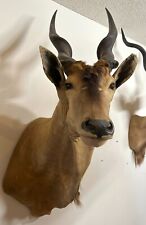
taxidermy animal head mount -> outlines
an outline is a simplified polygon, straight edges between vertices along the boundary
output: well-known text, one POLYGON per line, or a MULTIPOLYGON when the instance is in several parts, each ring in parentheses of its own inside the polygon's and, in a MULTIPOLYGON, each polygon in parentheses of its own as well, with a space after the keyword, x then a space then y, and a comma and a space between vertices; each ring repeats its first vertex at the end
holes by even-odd
POLYGON ((97 55, 98 61, 92 66, 88 65, 82 61, 76 61, 72 56, 72 49, 69 43, 62 37, 57 34, 55 26, 56 11, 51 19, 49 35, 50 39, 58 52, 58 57, 44 47, 40 47, 40 51, 43 65, 44 71, 48 78, 53 82, 56 87, 60 101, 65 103, 68 105, 67 116, 67 123, 71 130, 75 132, 77 136, 81 136, 87 144, 93 144, 93 146, 99 146, 103 141, 111 138, 114 132, 114 126, 109 116, 109 111, 110 103, 117 88, 127 80, 129 79, 135 69, 137 62, 137 57, 132 54, 118 67, 118 61, 114 57, 112 50, 117 37, 117 29, 113 19, 109 11, 106 8, 109 26, 109 31, 107 35, 99 44, 97 48, 97 55), (112 70, 116 68, 117 67, 119 68, 111 75, 112 70))
POLYGON ((4 177, 3 184, 3 188, 6 193, 12 196, 30 209, 31 215, 40 216, 51 213, 52 209, 56 208, 64 208, 73 201, 79 203, 79 189, 81 180, 90 163, 93 151, 93 147, 97 147, 103 145, 105 141, 112 138, 114 131, 114 127, 113 123, 109 117, 110 104, 117 88, 127 80, 128 80, 133 73, 137 64, 137 57, 133 54, 123 61, 116 71, 111 75, 113 69, 117 67, 118 63, 114 58, 112 49, 117 37, 117 30, 112 17, 106 8, 109 24, 109 31, 106 37, 99 44, 97 50, 98 61, 93 65, 88 65, 82 61, 77 61, 72 58, 72 50, 70 44, 63 38, 58 35, 55 28, 56 11, 51 20, 49 36, 52 42, 58 51, 58 57, 44 47, 40 47, 40 50, 44 71, 51 82, 55 85, 59 98, 59 102, 53 114, 52 118, 39 118, 31 122, 26 128, 22 134, 14 150, 4 177))

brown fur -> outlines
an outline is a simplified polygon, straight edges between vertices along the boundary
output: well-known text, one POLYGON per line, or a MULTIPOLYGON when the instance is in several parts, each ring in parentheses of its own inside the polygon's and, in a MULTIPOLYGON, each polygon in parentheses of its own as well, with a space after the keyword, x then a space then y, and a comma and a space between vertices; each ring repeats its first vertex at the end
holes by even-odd
POLYGON ((50 120, 46 118, 40 118, 32 122, 26 129, 22 135, 14 151, 8 167, 4 181, 4 190, 9 194, 16 198, 19 201, 27 206, 31 211, 32 215, 39 216, 47 214, 55 207, 61 208, 65 206, 75 199, 78 199, 78 190, 81 178, 89 164, 93 152, 92 148, 84 145, 80 139, 76 142, 72 142, 68 134, 68 132, 61 115, 64 110, 60 104, 58 104, 53 118, 50 120), (77 146, 77 142, 80 147, 80 152, 77 146))
POLYGON ((143 162, 145 154, 146 146, 146 117, 142 117, 137 115, 133 115, 131 118, 129 128, 129 145, 133 152, 133 154, 135 162, 136 165, 140 165, 143 162))
MULTIPOLYGON (((105 62, 97 62, 92 68, 90 65, 91 77, 96 76, 98 81, 96 84, 92 81, 90 86, 82 79, 85 75, 87 66, 82 62, 74 62, 68 69, 68 76, 66 81, 59 61, 53 54, 44 48, 40 48, 44 70, 48 78, 55 84, 59 98, 59 102, 53 114, 52 118, 39 118, 30 123, 24 131, 15 148, 7 168, 4 178, 3 185, 4 191, 22 203, 30 209, 32 215, 39 216, 49 214, 54 207, 61 208, 65 207, 74 200, 79 204, 79 188, 81 180, 90 163, 94 146, 102 146, 110 137, 98 138, 94 135, 82 129, 81 123, 88 118, 97 119, 109 120, 109 111, 110 103, 114 95, 115 89, 110 89, 110 84, 118 79, 118 72, 116 72, 116 79, 109 74, 109 70, 105 62), (65 90, 65 82, 71 83, 73 88, 69 90, 65 90), (94 86, 94 96, 89 94, 94 86), (55 77, 57 71, 57 76, 55 77)), ((129 63, 134 71, 137 61, 135 55, 128 57, 129 63)), ((123 63, 120 71, 122 71, 123 63)), ((126 76, 129 76, 128 71, 126 76)))

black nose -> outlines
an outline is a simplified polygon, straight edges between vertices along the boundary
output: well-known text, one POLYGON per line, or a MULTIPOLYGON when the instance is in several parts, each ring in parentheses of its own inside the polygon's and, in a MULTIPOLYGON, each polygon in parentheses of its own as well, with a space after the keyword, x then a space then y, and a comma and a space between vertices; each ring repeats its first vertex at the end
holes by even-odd
POLYGON ((100 137, 109 135, 113 135, 114 131, 114 126, 112 122, 113 121, 99 120, 93 120, 89 119, 91 120, 87 120, 81 123, 83 124, 81 125, 84 130, 86 130, 86 131, 91 133, 97 135, 97 137, 100 137))

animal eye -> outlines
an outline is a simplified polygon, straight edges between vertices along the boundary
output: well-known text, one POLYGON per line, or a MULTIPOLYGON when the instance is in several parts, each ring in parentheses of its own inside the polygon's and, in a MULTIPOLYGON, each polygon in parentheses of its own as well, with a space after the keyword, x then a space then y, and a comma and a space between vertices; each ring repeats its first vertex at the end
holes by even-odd
POLYGON ((73 87, 74 86, 70 83, 65 83, 65 86, 66 90, 72 89, 73 87))
POLYGON ((115 83, 111 83, 109 87, 110 89, 114 90, 116 86, 115 87, 115 83))

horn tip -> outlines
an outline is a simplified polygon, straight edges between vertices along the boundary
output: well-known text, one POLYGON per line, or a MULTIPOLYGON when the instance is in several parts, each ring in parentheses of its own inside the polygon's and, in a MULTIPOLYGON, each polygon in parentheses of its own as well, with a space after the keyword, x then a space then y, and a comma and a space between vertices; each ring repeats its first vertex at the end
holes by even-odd
POLYGON ((121 28, 121 33, 124 34, 123 28, 121 28))
POLYGON ((58 11, 59 10, 55 10, 55 11, 52 17, 52 21, 54 21, 56 17, 56 15, 58 11))
POLYGON ((106 12, 108 12, 110 11, 106 8, 108 7, 105 7, 106 12))
POLYGON ((52 17, 51 22, 52 23, 56 22, 55 21, 56 15, 58 11, 59 10, 55 10, 55 11, 52 17))
POLYGON ((111 14, 107 7, 105 7, 105 8, 107 15, 110 15, 111 17, 111 14))
POLYGON ((107 15, 109 24, 109 28, 113 34, 114 31, 115 35, 117 35, 117 29, 112 15, 109 10, 105 7, 105 8, 107 15))
POLYGON ((54 14, 56 17, 56 13, 57 15, 58 10, 55 10, 54 14))
POLYGON ((49 37, 53 34, 57 33, 56 32, 55 25, 56 15, 58 10, 56 10, 53 15, 51 19, 49 31, 49 37))
POLYGON ((123 28, 121 28, 121 32, 123 41, 125 42, 126 40, 125 34, 123 28))

